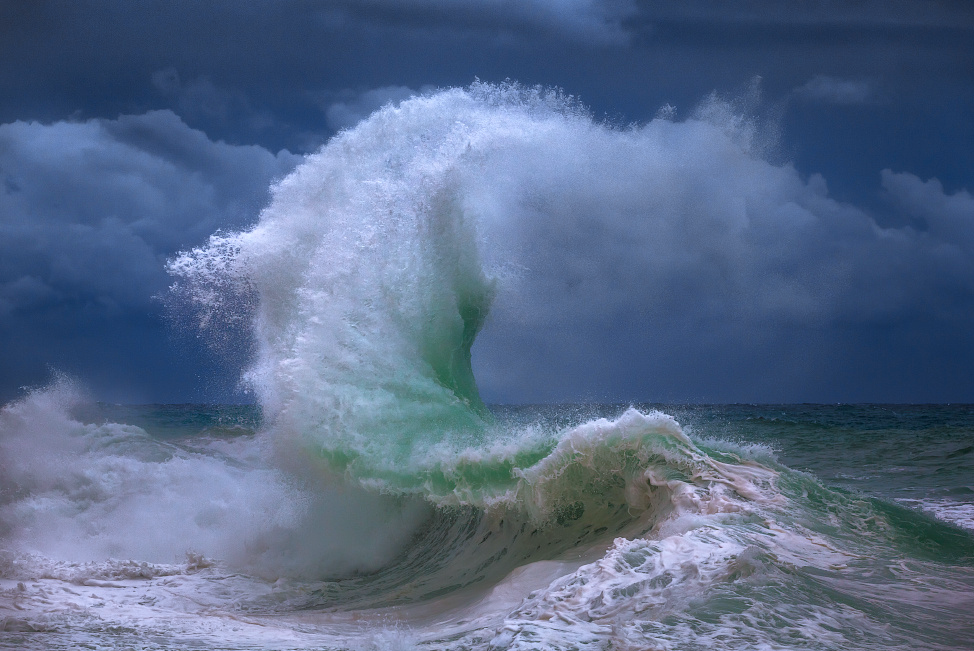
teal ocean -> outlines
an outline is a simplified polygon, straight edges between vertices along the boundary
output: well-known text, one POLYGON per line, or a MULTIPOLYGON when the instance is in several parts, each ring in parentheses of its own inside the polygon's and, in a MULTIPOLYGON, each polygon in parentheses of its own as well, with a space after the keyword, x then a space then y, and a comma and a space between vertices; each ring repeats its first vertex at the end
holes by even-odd
MULTIPOLYGON (((583 207, 597 233, 600 210, 620 218, 649 206, 652 218, 632 227, 656 228, 665 245, 672 180, 684 174, 682 162, 720 146, 723 164, 754 165, 747 125, 725 106, 678 125, 663 119, 629 130, 598 124, 570 98, 536 89, 477 83, 385 107, 353 129, 341 132, 272 189, 272 200, 249 230, 219 233, 168 261, 174 319, 195 327, 217 351, 247 352, 240 380, 258 406, 175 405, 115 406, 89 400, 80 382, 61 377, 0 409, 0 648, 37 651, 60 649, 217 650, 696 650, 749 649, 971 650, 974 643, 974 407, 966 405, 486 405, 477 385, 477 335, 501 316, 550 338, 543 313, 551 281, 572 288, 584 282, 584 267, 571 268, 572 278, 546 278, 537 241, 559 248, 566 206, 583 207)), ((649 272, 653 256, 634 256, 649 272)))
MULTIPOLYGON (((29 479, 4 474, 1 647, 13 649, 644 649, 970 649, 974 639, 974 407, 935 405, 587 405, 491 407, 495 431, 509 433, 489 451, 466 449, 448 472, 424 470, 416 478, 394 478, 409 490, 370 492, 283 478, 259 456, 262 414, 252 406, 77 404, 65 414, 47 413, 79 440, 71 458, 48 459, 50 476, 35 470, 29 479)), ((3 423, 8 451, 17 425, 39 418, 61 387, 6 407, 3 423)))

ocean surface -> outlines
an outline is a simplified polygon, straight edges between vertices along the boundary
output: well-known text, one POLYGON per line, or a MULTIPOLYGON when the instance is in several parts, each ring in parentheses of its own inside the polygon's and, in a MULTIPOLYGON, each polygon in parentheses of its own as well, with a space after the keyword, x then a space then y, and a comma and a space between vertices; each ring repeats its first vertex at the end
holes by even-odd
POLYGON ((0 577, 0 648, 22 649, 974 649, 974 405, 586 405, 493 407, 492 443, 459 449, 435 470, 389 472, 409 490, 361 489, 287 476, 266 461, 260 411, 250 406, 77 404, 67 387, 56 387, 6 407, 1 418, 4 449, 34 456, 4 459, 0 577))
MULTIPOLYGON (((248 354, 240 379, 259 406, 179 405, 119 406, 93 402, 80 381, 61 377, 0 409, 0 648, 36 651, 62 649, 217 650, 433 650, 974 649, 974 407, 967 405, 616 405, 486 406, 477 389, 474 341, 496 307, 526 328, 542 328, 546 281, 583 286, 584 263, 563 279, 547 278, 535 244, 582 246, 599 232, 599 211, 613 212, 622 225, 628 212, 649 205, 654 219, 635 225, 667 234, 667 188, 683 173, 680 161, 720 145, 727 157, 748 164, 747 125, 726 109, 679 125, 660 119, 638 129, 607 128, 562 94, 512 85, 473 84, 388 106, 333 139, 272 188, 272 200, 249 230, 223 232, 170 260, 172 317, 194 327, 216 348, 248 354), (563 228, 566 206, 581 207, 593 221, 569 238, 563 228)), ((653 256, 635 256, 649 270, 653 256)))

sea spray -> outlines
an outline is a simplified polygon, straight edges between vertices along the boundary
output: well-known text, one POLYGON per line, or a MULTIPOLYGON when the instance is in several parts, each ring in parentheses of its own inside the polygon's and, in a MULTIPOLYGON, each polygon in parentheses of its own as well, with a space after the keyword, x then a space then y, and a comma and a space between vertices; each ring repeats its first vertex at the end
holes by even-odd
POLYGON ((73 412, 85 395, 76 382, 61 376, 49 388, 36 390, 0 409, 0 528, 5 544, 27 553, 73 562, 101 561, 112 558, 167 563, 185 559, 187 552, 205 551, 206 555, 238 560, 247 555, 243 543, 261 530, 291 526, 300 510, 300 501, 277 471, 266 467, 241 468, 241 461, 252 454, 253 437, 240 437, 215 449, 156 439, 137 426, 110 422, 81 422, 73 412))
POLYGON ((276 458, 267 442, 252 430, 236 429, 231 436, 194 433, 193 438, 153 436, 137 425, 83 418, 84 392, 76 381, 60 375, 50 387, 35 390, 0 409, 0 546, 12 576, 82 577, 81 581, 117 574, 134 560, 154 566, 141 571, 148 577, 172 571, 167 564, 200 565, 199 559, 219 559, 231 567, 273 580, 281 576, 336 577, 378 570, 395 557, 429 515, 427 506, 374 494, 360 488, 331 484, 323 478, 287 473, 268 462, 276 458))
MULTIPOLYGON (((561 330, 547 331, 552 313, 568 316, 586 329, 615 318, 632 293, 633 274, 651 277, 679 256, 684 227, 737 235, 749 226, 739 201, 722 202, 728 183, 716 197, 695 198, 691 172, 710 175, 713 156, 733 163, 725 173, 735 178, 766 175, 777 185, 792 183, 792 173, 755 159, 750 149, 753 129, 736 117, 718 125, 701 118, 680 124, 658 119, 640 128, 618 129, 598 123, 572 98, 543 89, 477 83, 467 89, 453 89, 387 106, 352 129, 340 133, 273 188, 273 200, 250 230, 215 234, 208 244, 170 260, 174 295, 195 303, 201 324, 213 325, 232 303, 253 305, 254 360, 245 373, 280 444, 299 446, 335 474, 392 490, 422 491, 421 478, 433 458, 488 443, 493 433, 473 375, 471 357, 474 340, 495 307, 506 324, 517 322, 528 337, 543 342, 561 338, 561 330), (604 276, 598 265, 616 266, 616 258, 632 263, 611 286, 589 286, 604 276), (565 268, 568 251, 577 257, 565 268)), ((638 283, 640 297, 668 291, 665 285, 638 283)), ((727 112, 709 111, 713 121, 727 112)))
POLYGON ((207 247, 193 250, 170 262, 169 271, 180 279, 173 290, 197 302, 204 324, 225 308, 225 288, 258 296, 253 328, 259 351, 247 374, 280 437, 297 436, 337 471, 367 480, 412 469, 437 441, 478 443, 489 417, 477 390, 471 366, 471 347, 488 314, 496 285, 482 264, 480 214, 470 202, 470 183, 497 153, 536 134, 545 134, 569 121, 582 121, 574 104, 557 94, 478 85, 471 91, 453 90, 383 109, 355 129, 341 133, 274 188, 272 202, 251 231, 214 235, 207 247))

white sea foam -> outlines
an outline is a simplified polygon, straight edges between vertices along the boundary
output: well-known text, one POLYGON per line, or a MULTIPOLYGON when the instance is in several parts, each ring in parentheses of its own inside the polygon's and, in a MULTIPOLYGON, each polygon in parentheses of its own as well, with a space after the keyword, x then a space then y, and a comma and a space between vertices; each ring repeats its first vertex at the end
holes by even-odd
POLYGON ((910 506, 917 507, 944 521, 954 524, 974 532, 974 503, 941 498, 919 499, 911 499, 903 498, 896 501, 910 506))
POLYGON ((4 460, 4 497, 0 509, 5 541, 23 550, 55 558, 78 562, 118 558, 167 563, 195 551, 222 558, 240 558, 244 552, 243 543, 265 527, 289 526, 297 515, 291 505, 293 492, 272 469, 242 469, 229 458, 189 452, 177 446, 154 440, 138 427, 115 424, 82 424, 68 414, 80 396, 72 383, 62 380, 46 391, 35 391, 22 400, 5 406, 0 414, 0 445, 4 460))
POLYGON ((75 383, 63 378, 46 390, 37 390, 0 410, 0 536, 7 552, 74 563, 99 562, 109 559, 170 564, 191 554, 220 559, 263 576, 296 575, 312 576, 341 575, 374 569, 388 562, 429 514, 426 506, 406 504, 335 483, 326 477, 295 475, 268 464, 275 458, 266 442, 254 434, 227 441, 194 441, 191 446, 154 439, 138 427, 114 423, 84 424, 69 414, 82 396, 75 383))

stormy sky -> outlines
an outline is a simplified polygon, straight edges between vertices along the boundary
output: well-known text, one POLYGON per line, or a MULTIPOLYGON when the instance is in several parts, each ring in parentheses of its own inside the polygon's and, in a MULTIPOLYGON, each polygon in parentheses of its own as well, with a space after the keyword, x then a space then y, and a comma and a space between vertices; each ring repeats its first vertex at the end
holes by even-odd
POLYGON ((390 102, 480 80, 560 87, 586 104, 596 119, 621 130, 662 116, 678 125, 697 121, 718 96, 752 124, 763 146, 722 160, 698 156, 689 204, 649 181, 625 201, 603 201, 617 230, 655 209, 682 216, 625 249, 587 246, 563 234, 586 228, 580 217, 552 232, 540 278, 563 278, 585 260, 582 302, 537 290, 552 303, 529 319, 503 296, 474 353, 482 391, 487 402, 599 400, 794 402, 974 402, 974 7, 963 1, 644 2, 637 0, 316 0, 227 2, 0 2, 0 401, 47 381, 54 369, 77 377, 99 399, 134 403, 245 400, 235 382, 250 346, 243 341, 212 350, 166 306, 166 260, 215 233, 252 225, 268 199, 268 188, 334 135, 390 102), (718 227, 739 198, 745 197, 745 226, 729 235, 718 227))

